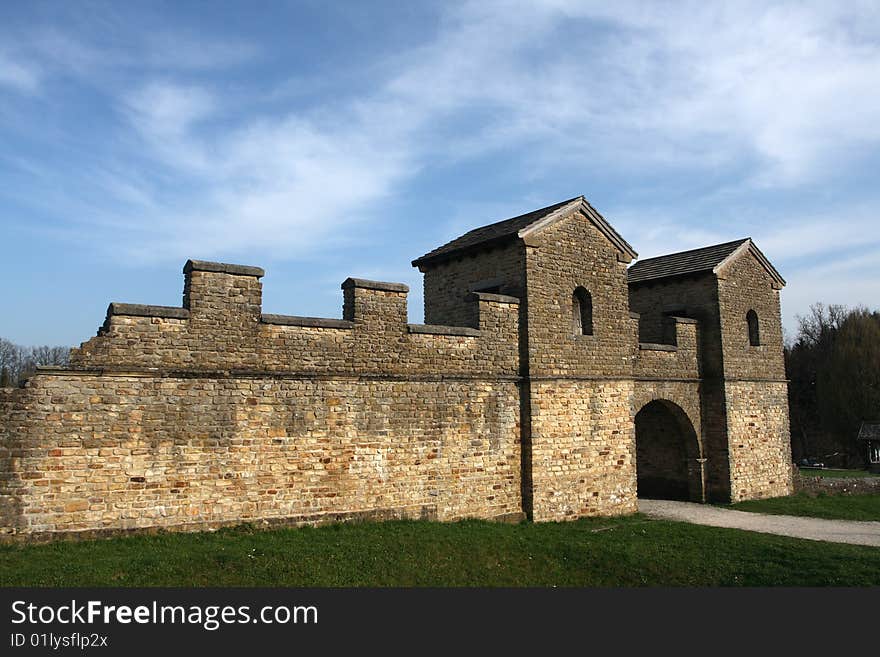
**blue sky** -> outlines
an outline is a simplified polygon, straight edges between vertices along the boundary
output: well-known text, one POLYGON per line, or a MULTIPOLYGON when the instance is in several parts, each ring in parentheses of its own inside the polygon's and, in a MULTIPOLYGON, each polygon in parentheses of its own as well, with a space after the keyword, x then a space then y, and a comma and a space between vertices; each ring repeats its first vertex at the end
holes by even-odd
POLYGON ((782 296, 786 328, 814 302, 877 305, 880 286, 880 3, 808 3, 479 2, 431 3, 3 2, 0 7, 0 275, 5 284, 0 336, 22 344, 77 344, 94 334, 110 301, 180 305, 183 262, 190 257, 264 266, 264 312, 339 317, 342 301, 339 285, 348 275, 409 283, 411 321, 422 321, 421 280, 409 261, 470 228, 583 194, 644 257, 751 236, 789 282, 782 296))

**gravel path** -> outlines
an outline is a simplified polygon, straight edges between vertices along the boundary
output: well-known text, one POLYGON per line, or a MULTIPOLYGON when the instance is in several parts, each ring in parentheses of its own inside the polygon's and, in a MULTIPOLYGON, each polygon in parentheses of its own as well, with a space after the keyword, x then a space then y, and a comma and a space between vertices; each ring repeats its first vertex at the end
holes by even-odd
POLYGON ((880 547, 880 521, 858 521, 836 520, 746 512, 720 508, 708 505, 686 502, 639 499, 639 512, 651 517, 719 527, 723 527, 816 540, 880 547))

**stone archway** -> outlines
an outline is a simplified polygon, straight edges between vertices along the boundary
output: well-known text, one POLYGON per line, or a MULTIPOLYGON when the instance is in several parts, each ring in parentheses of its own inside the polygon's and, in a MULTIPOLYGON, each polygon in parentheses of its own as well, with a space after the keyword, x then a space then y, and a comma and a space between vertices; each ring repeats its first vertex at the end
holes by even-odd
POLYGON ((699 441, 693 424, 684 410, 673 402, 662 399, 655 399, 644 405, 635 416, 637 483, 639 497, 648 498, 687 500, 698 502, 704 501, 703 461, 699 441))

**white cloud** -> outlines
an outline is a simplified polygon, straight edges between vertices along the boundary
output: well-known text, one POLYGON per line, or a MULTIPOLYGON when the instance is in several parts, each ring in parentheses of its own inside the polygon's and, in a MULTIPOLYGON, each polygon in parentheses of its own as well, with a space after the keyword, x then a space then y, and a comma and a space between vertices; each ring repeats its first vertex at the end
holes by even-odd
MULTIPOLYGON (((725 172, 726 184, 744 193, 750 187, 800 186, 847 167, 880 142, 880 86, 880 27, 876 5, 812 3, 590 3, 557 1, 522 3, 479 1, 446 7, 435 38, 394 58, 368 94, 352 99, 344 94, 312 111, 262 109, 258 83, 234 95, 191 72, 251 62, 261 51, 241 41, 220 42, 198 35, 160 34, 141 42, 142 74, 126 90, 119 105, 141 141, 137 159, 125 165, 151 182, 112 192, 126 200, 112 223, 131 229, 115 239, 144 258, 188 256, 196 239, 206 255, 255 248, 300 255, 339 236, 434 160, 451 163, 504 149, 538 172, 570 167, 617 172, 617 177, 669 170, 696 176, 725 172), (167 68, 156 78, 151 67, 167 68)), ((606 214, 645 256, 743 236, 740 224, 718 222, 697 230, 693 214, 684 221, 660 207, 646 229, 643 205, 620 205, 606 214)), ((754 236, 766 251, 787 257, 786 235, 797 230, 802 248, 823 252, 825 216, 806 223, 778 216, 785 233, 754 236)), ((43 38, 45 52, 66 53, 83 68, 101 58, 55 33, 43 38)), ((863 233, 870 219, 867 210, 848 224, 863 233)), ((98 181, 113 187, 113 171, 105 171, 98 181)), ((131 54, 117 64, 129 71, 131 54)), ((847 242, 841 230, 830 241, 847 242)))
POLYGON ((216 104, 212 95, 199 87, 179 85, 157 81, 145 85, 129 96, 126 104, 131 113, 130 117, 137 128, 141 131, 159 139, 179 138, 189 131, 194 124, 209 117, 216 110, 216 104))
MULTIPOLYGON (((375 105, 324 122, 300 117, 262 118, 227 130, 222 134, 201 127, 223 116, 214 96, 202 89, 152 81, 126 98, 126 113, 150 150, 168 170, 188 177, 196 199, 172 210, 171 218, 162 215, 163 207, 151 207, 150 225, 164 257, 190 255, 195 244, 207 256, 233 248, 240 251, 256 248, 301 255, 321 241, 334 242, 334 233, 358 219, 357 210, 389 193, 391 184, 413 169, 394 134, 386 141, 374 115, 375 105)), ((156 244, 138 243, 132 252, 139 257, 154 257, 156 244)), ((135 230, 144 223, 144 216, 132 215, 131 223, 135 230)))
POLYGON ((880 248, 875 247, 873 251, 851 258, 843 258, 828 264, 803 267, 793 271, 787 275, 788 286, 781 293, 783 322, 789 332, 793 334, 797 326, 796 315, 807 315, 809 307, 814 303, 840 304, 850 307, 867 305, 873 310, 880 309, 878 302, 880 298, 880 248))
POLYGON ((388 85, 389 93, 418 110, 434 115, 484 109, 493 114, 484 127, 458 136, 473 150, 525 141, 546 145, 543 153, 645 168, 665 163, 680 167, 731 165, 754 158, 753 184, 765 186, 797 184, 827 173, 834 160, 880 142, 880 90, 875 82, 880 72, 880 31, 875 10, 848 4, 832 12, 822 5, 745 3, 565 3, 521 4, 480 2, 466 5, 452 16, 436 42, 406 57, 413 63, 388 85), (853 34, 852 23, 858 23, 862 34, 853 34))
POLYGON ((781 295, 783 320, 787 331, 794 332, 797 326, 795 316, 807 313, 810 305, 818 301, 853 306, 867 303, 876 305, 880 295, 880 234, 876 212, 868 202, 841 203, 825 212, 791 214, 786 211, 765 211, 757 220, 747 221, 748 205, 735 207, 731 213, 742 218, 731 221, 713 219, 701 225, 691 214, 675 216, 666 208, 643 207, 637 210, 605 213, 619 231, 630 240, 642 259, 750 236, 788 282, 781 295))
POLYGON ((35 66, 15 59, 6 53, 0 52, 0 86, 5 86, 10 87, 20 92, 31 93, 35 92, 39 87, 41 79, 39 69, 35 66))
POLYGON ((819 255, 838 258, 845 250, 869 247, 880 248, 880 231, 878 227, 878 211, 856 203, 835 208, 834 213, 808 215, 796 217, 778 217, 765 223, 764 227, 758 230, 754 236, 761 249, 781 260, 791 260, 819 255))

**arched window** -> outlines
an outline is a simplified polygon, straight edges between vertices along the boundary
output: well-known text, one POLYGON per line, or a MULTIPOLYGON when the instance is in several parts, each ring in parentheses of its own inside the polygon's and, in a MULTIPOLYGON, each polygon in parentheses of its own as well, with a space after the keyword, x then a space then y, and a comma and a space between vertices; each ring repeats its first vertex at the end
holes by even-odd
POLYGON ((574 332, 575 335, 593 335, 593 310, 591 294, 584 287, 578 287, 574 292, 572 300, 572 313, 574 332))
POLYGON ((760 344, 759 323, 757 313, 753 310, 749 310, 746 317, 748 328, 749 344, 752 346, 759 346, 760 344))

